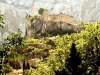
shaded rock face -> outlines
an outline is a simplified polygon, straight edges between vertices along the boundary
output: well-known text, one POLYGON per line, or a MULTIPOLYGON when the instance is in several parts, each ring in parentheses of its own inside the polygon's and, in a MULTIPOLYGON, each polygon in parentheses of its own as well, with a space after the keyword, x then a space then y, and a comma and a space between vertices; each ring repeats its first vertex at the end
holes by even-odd
POLYGON ((62 30, 62 34, 63 32, 68 33, 74 33, 79 32, 83 29, 85 29, 85 27, 83 26, 77 26, 67 23, 64 23, 60 24, 62 30))
POLYGON ((10 60, 9 63, 10 66, 14 68, 12 69, 21 69, 20 63, 16 60, 10 60))
POLYGON ((25 59, 28 60, 36 58, 45 58, 49 56, 49 51, 47 51, 43 50, 45 51, 41 51, 37 52, 39 51, 32 52, 24 53, 25 55, 25 59))
POLYGON ((60 33, 61 31, 61 29, 59 25, 58 26, 56 22, 48 21, 46 22, 44 22, 42 28, 41 32, 41 36, 47 36, 45 35, 50 34, 55 35, 57 33, 60 33), (55 34, 53 33, 55 32, 55 34))
POLYGON ((45 58, 49 56, 49 50, 43 50, 45 51, 35 52, 34 53, 34 58, 45 58))
MULTIPOLYGON (((48 44, 40 43, 27 43, 23 46, 25 46, 25 48, 19 46, 15 47, 15 49, 17 52, 18 53, 25 56, 25 59, 28 60, 36 58, 45 58, 49 56, 49 49, 51 49, 51 45, 54 45, 52 44, 53 40, 52 42, 48 42, 48 44), (35 50, 35 48, 38 48, 38 50, 35 50)), ((7 59, 8 61, 8 58, 7 59)), ((9 57, 9 59, 10 59, 10 58, 9 57)), ((19 60, 20 60, 20 59, 19 58, 19 60)), ((22 59, 21 58, 21 60, 22 60, 22 59)))
POLYGON ((31 38, 32 37, 37 38, 41 37, 46 36, 49 34, 52 36, 56 36, 58 34, 63 34, 70 33, 79 32, 83 29, 85 28, 81 26, 76 26, 69 23, 60 21, 58 22, 49 21, 48 19, 48 21, 44 21, 41 17, 37 16, 33 19, 30 15, 27 15, 26 18, 26 36, 27 38, 31 38))
POLYGON ((40 58, 34 58, 36 59, 24 60, 23 65, 23 70, 30 69, 30 67, 34 68, 35 70, 37 67, 36 63, 37 65, 37 60, 40 58))

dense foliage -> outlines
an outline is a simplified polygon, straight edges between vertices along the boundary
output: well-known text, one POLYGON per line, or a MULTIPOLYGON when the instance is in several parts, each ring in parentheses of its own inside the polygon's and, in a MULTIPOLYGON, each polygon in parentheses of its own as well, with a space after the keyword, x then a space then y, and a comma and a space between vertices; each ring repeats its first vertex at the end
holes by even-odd
POLYGON ((39 8, 38 13, 38 14, 42 15, 43 11, 44 13, 44 8, 39 8))
POLYGON ((5 39, 1 47, 0 48, 2 50, 3 50, 7 52, 7 56, 8 55, 12 58, 19 58, 17 57, 23 58, 22 57, 22 55, 18 54, 16 50, 17 49, 15 48, 19 46, 24 47, 24 38, 25 37, 21 36, 21 31, 19 29, 17 34, 13 33, 9 36, 8 35, 7 39, 5 39), (20 56, 21 56, 21 57, 20 57, 20 56))
POLYGON ((85 22, 81 23, 86 27, 85 30, 84 30, 79 33, 75 33, 68 35, 68 34, 61 36, 57 35, 59 36, 55 39, 52 39, 52 40, 55 44, 55 48, 50 50, 49 53, 50 51, 50 56, 48 58, 47 62, 43 62, 43 60, 37 61, 38 65, 37 63, 38 68, 37 69, 33 69, 31 68, 28 72, 29 75, 67 75, 72 73, 73 75, 76 75, 75 73, 77 72, 80 75, 96 75, 99 70, 100 62, 99 64, 100 58, 99 60, 100 54, 100 50, 99 52, 100 46, 100 24, 99 22, 95 23, 90 23, 92 22, 84 23, 85 22), (74 60, 73 58, 73 54, 71 50, 72 43, 74 43, 76 46, 77 51, 75 56, 75 52, 74 54, 74 60), (69 58, 71 62, 74 62, 69 65, 68 66, 69 62, 69 58), (76 66, 72 64, 75 64, 76 62, 76 66), (75 70, 74 74, 73 73, 74 70, 75 70), (79 62, 76 61, 79 60, 79 62), (76 55, 76 59, 75 57, 76 55))
POLYGON ((16 46, 18 49, 19 46, 24 47, 24 37, 21 36, 21 32, 19 29, 17 34, 13 33, 9 36, 8 35, 7 40, 6 38, 0 47, 0 75, 2 73, 6 73, 11 72, 13 68, 10 66, 14 64, 9 65, 5 63, 7 63, 11 60, 9 59, 15 59, 13 60, 18 59, 23 59, 24 57, 24 56, 18 53, 16 49, 16 46), (2 71, 2 72, 1 73, 1 71, 2 71))

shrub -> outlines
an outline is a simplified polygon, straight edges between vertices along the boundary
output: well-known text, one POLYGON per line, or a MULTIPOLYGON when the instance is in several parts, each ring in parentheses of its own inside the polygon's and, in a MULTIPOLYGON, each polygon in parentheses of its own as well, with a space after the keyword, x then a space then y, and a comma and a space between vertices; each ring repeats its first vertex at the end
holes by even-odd
POLYGON ((11 66, 7 65, 3 66, 3 71, 6 73, 12 72, 13 68, 11 66))
POLYGON ((43 11, 44 13, 44 8, 39 8, 38 13, 38 14, 42 15, 43 11))

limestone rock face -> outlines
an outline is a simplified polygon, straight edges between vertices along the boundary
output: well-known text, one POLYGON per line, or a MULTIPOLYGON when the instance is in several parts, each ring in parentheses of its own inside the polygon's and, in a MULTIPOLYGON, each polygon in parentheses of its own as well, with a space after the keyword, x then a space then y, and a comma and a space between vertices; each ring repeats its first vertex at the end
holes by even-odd
MULTIPOLYGON (((33 18, 31 17, 33 16, 27 15, 26 16, 26 37, 28 38, 35 37, 33 38, 38 38, 43 37, 48 35, 53 36, 55 36, 59 34, 62 35, 60 34, 72 33, 79 32, 83 29, 85 28, 80 26, 80 27, 74 25, 74 23, 73 19, 74 19, 72 16, 64 14, 52 15, 51 15, 45 16, 48 14, 45 15, 43 12, 42 16, 37 16, 33 18), (52 17, 56 17, 54 18, 56 19, 52 18, 52 17), (53 16, 51 17, 49 16, 53 16), (48 19, 49 18, 51 19, 48 19)), ((49 13, 47 11, 44 13, 49 13)))

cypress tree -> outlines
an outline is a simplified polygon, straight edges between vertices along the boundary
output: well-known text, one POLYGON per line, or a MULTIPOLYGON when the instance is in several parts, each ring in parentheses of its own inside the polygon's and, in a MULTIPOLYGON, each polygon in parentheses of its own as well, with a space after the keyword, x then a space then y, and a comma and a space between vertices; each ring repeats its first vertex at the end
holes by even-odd
POLYGON ((69 57, 67 66, 68 70, 73 74, 71 75, 77 75, 78 71, 78 65, 80 65, 81 61, 80 53, 78 53, 74 43, 72 43, 72 45, 70 53, 70 59, 69 57))

